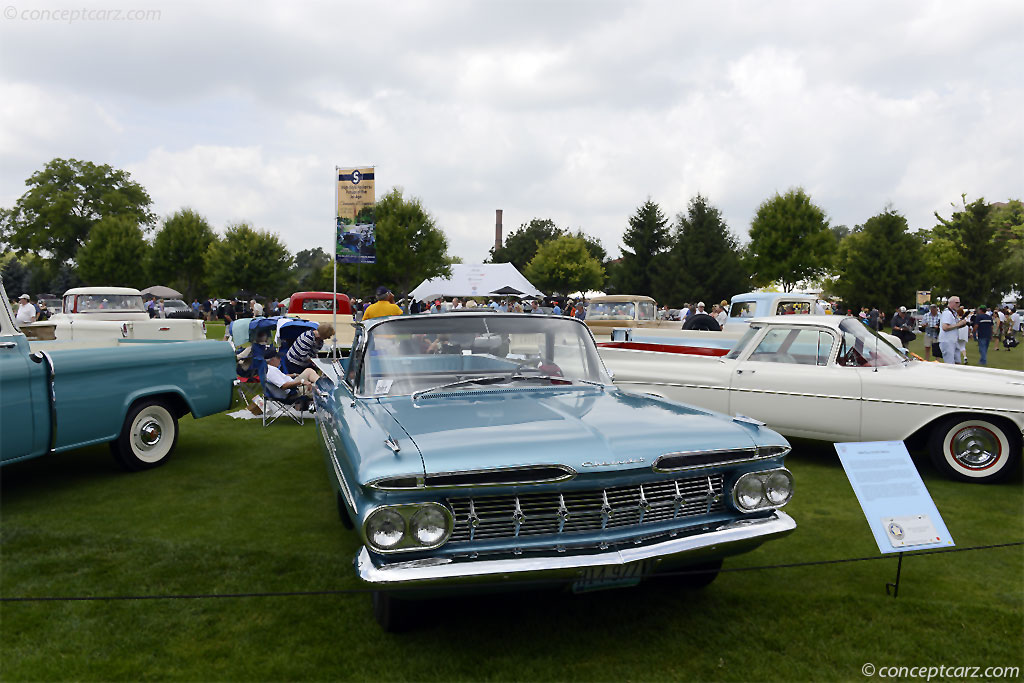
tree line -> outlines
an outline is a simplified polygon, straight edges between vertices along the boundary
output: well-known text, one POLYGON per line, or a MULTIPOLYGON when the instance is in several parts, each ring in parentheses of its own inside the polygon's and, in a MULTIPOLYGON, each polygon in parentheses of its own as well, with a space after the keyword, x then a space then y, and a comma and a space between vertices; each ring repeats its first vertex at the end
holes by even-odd
MULTIPOLYGON (((54 159, 25 182, 29 188, 11 208, 0 209, 0 267, 10 291, 61 293, 76 285, 124 286, 142 288, 154 284, 168 285, 182 292, 186 299, 232 296, 239 292, 277 298, 301 290, 331 290, 334 276, 332 255, 319 247, 291 254, 277 234, 242 221, 226 225, 222 235, 218 235, 205 217, 186 207, 159 221, 151 209, 152 201, 147 191, 124 171, 86 161, 54 159)), ((338 289, 365 298, 379 284, 386 284, 398 291, 408 291, 424 279, 451 273, 447 239, 418 199, 404 197, 401 189, 393 189, 377 202, 377 264, 338 266, 338 289)))
MULTIPOLYGON (((751 222, 748 243, 742 245, 708 197, 697 195, 671 221, 662 208, 648 197, 625 221, 620 258, 610 260, 601 242, 579 229, 560 228, 550 219, 534 218, 509 234, 499 248, 491 250, 488 263, 512 263, 540 290, 562 294, 590 290, 651 295, 662 304, 720 300, 755 287, 774 285, 788 291, 801 284, 818 288, 852 308, 875 306, 887 311, 913 302, 916 290, 932 290, 934 299, 957 292, 967 304, 997 303, 1006 293, 1024 287, 1024 209, 1019 199, 995 204, 962 196, 948 219, 935 212, 936 225, 911 232, 904 216, 890 206, 856 226, 831 225, 825 211, 800 187, 762 201, 751 222)), ((330 290, 334 272, 330 253, 319 247, 291 254, 276 234, 242 221, 226 225, 220 236, 203 216, 186 207, 160 220, 152 211, 150 194, 124 170, 72 159, 57 158, 26 180, 27 190, 11 208, 0 209, 0 267, 10 290, 60 293, 77 284, 143 287, 159 283, 177 288, 187 297, 230 296, 240 290, 273 297, 299 290, 330 290)), ((394 188, 375 205, 377 264, 338 266, 338 289, 365 299, 381 283, 399 293, 408 292, 424 279, 450 274, 450 265, 460 260, 450 255, 448 239, 419 200, 394 188)))
POLYGON ((1024 208, 1020 200, 989 204, 982 197, 970 202, 963 195, 948 219, 935 212, 936 226, 911 232, 906 218, 890 206, 856 226, 831 225, 825 212, 799 187, 762 201, 751 223, 748 243, 742 246, 722 217, 721 211, 698 193, 671 222, 659 205, 648 198, 628 219, 622 238, 621 259, 608 259, 602 245, 579 231, 574 234, 546 219, 534 219, 509 234, 501 248, 491 250, 489 262, 512 262, 539 288, 564 293, 591 289, 652 296, 660 303, 677 306, 698 301, 715 302, 757 287, 776 286, 788 292, 800 284, 821 290, 825 296, 838 298, 846 308, 875 307, 890 311, 902 305, 914 305, 916 291, 930 291, 933 301, 955 293, 972 305, 998 303, 1007 293, 1024 288, 1024 208), (579 261, 588 267, 572 270, 563 266, 561 277, 551 276, 557 253, 564 253, 569 242, 575 242, 579 261))

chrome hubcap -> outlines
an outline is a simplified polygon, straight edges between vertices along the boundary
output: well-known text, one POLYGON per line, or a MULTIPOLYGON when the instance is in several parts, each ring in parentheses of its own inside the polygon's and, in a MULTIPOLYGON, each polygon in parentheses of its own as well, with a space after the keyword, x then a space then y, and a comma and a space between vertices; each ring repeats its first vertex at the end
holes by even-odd
POLYGON ((989 466, 999 458, 999 444, 994 434, 987 430, 976 427, 970 427, 960 431, 954 436, 951 446, 953 456, 960 465, 972 469, 982 469, 989 466))
POLYGON ((147 447, 152 447, 159 443, 162 437, 162 430, 160 424, 154 420, 150 420, 141 425, 139 432, 140 439, 143 445, 147 447))

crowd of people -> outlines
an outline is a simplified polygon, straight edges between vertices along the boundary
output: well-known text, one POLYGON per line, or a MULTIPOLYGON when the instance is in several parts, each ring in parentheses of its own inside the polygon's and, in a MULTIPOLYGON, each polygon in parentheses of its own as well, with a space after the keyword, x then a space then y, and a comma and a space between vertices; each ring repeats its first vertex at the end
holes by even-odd
POLYGON ((455 310, 470 310, 478 308, 487 308, 500 313, 528 313, 557 315, 580 318, 584 317, 586 306, 586 300, 560 299, 548 299, 549 306, 542 306, 543 301, 535 299, 525 301, 516 299, 481 297, 479 301, 474 298, 453 297, 449 302, 440 297, 427 300, 419 300, 411 298, 396 301, 394 293, 388 287, 382 286, 376 290, 375 301, 369 302, 354 300, 352 306, 354 319, 361 320, 393 315, 410 315, 440 313, 455 310))
MULTIPOLYGON (((905 346, 916 338, 918 332, 923 333, 925 361, 934 359, 953 364, 968 364, 967 343, 972 340, 977 342, 979 365, 988 365, 988 350, 1009 350, 1017 345, 1016 335, 1024 330, 1022 317, 1019 311, 1006 305, 990 308, 984 304, 972 309, 963 306, 959 296, 950 296, 943 310, 936 304, 932 304, 917 318, 905 307, 901 307, 888 322, 891 327, 892 334, 902 340, 905 346)), ((858 315, 864 324, 876 330, 883 330, 887 325, 886 314, 876 308, 869 309, 864 307, 858 315)), ((852 311, 847 311, 847 315, 853 315, 852 311)))

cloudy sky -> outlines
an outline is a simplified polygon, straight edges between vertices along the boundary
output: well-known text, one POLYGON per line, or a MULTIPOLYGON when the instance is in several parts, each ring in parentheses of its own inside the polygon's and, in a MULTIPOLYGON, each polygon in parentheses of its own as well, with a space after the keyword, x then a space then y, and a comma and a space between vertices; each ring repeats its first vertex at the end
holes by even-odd
POLYGON ((279 234, 292 251, 318 246, 330 250, 334 210, 333 168, 354 165, 376 165, 378 195, 395 185, 421 200, 450 239, 451 251, 469 263, 483 261, 494 239, 494 209, 503 209, 506 233, 536 216, 597 236, 616 255, 627 219, 648 196, 674 217, 698 191, 721 208, 731 229, 744 240, 758 204, 775 193, 801 185, 837 224, 856 225, 891 203, 915 229, 934 225, 933 210, 948 215, 961 194, 995 200, 1024 196, 1024 2, 754 2, 503 1, 257 2, 36 2, 5 0, 0 37, 0 206, 10 206, 25 191, 24 180, 53 157, 76 158, 125 168, 148 189, 161 216, 188 205, 208 217, 217 230, 242 219, 279 234), (150 12, 129 19, 129 10, 150 12))

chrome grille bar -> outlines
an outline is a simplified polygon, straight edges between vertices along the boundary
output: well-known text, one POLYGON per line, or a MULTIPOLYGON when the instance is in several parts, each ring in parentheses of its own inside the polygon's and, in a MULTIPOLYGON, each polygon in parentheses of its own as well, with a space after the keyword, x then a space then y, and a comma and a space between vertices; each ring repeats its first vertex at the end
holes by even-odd
POLYGON ((593 532, 608 529, 643 525, 710 514, 724 509, 723 474, 710 475, 593 490, 536 492, 481 497, 455 497, 447 499, 455 515, 455 525, 450 542, 480 541, 507 538, 512 539, 542 535, 562 535, 593 532))

